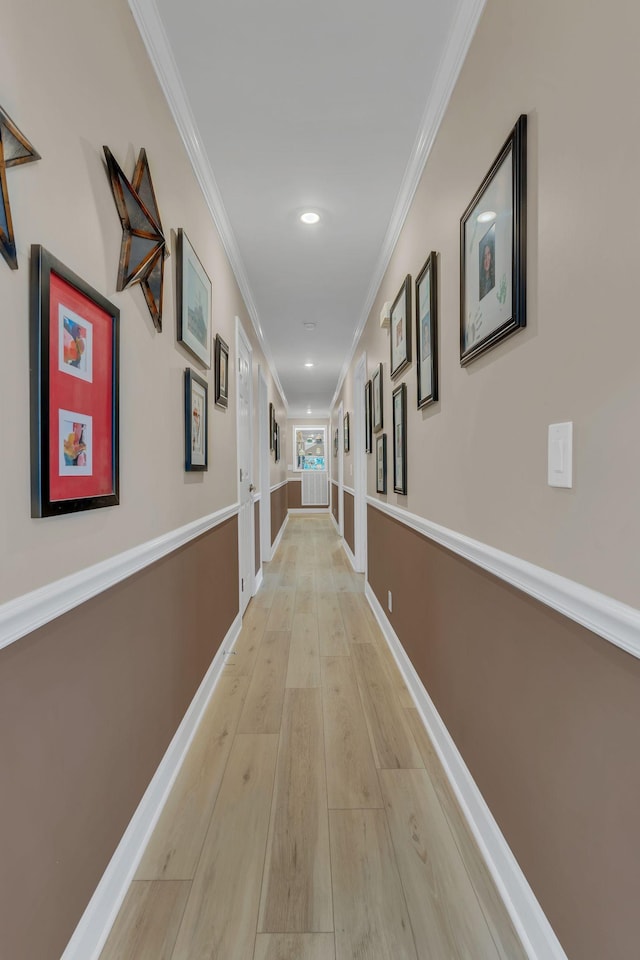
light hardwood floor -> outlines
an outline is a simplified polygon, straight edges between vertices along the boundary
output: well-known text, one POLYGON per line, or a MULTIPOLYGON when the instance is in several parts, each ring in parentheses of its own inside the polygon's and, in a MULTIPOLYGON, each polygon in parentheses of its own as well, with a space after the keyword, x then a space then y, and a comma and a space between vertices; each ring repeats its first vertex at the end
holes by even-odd
POLYGON ((353 573, 328 516, 291 517, 276 556, 264 569, 264 583, 245 614, 242 631, 223 672, 104 950, 100 960, 527 960, 524 952, 364 594, 364 577, 353 573))

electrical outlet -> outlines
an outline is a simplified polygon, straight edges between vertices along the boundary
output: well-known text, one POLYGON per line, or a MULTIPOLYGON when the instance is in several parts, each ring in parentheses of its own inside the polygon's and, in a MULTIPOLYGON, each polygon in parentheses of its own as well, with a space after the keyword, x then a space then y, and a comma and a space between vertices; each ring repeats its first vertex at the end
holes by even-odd
POLYGON ((388 608, 389 612, 392 612, 393 607, 392 600, 392 593, 389 589, 388 594, 388 608))

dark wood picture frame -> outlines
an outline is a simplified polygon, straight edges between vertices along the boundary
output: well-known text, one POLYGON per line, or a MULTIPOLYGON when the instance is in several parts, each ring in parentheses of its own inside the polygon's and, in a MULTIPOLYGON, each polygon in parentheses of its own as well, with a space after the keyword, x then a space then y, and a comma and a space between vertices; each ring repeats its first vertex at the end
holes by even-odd
POLYGON ((372 385, 372 427, 375 434, 383 428, 383 365, 381 362, 372 375, 371 381, 372 385), (376 413, 379 413, 379 417, 376 417, 376 413))
POLYGON ((31 517, 49 517, 119 504, 119 309, 39 244, 31 246, 30 323, 31 517))
POLYGON ((365 430, 365 452, 369 454, 372 452, 372 387, 371 380, 368 380, 365 385, 364 392, 364 402, 365 414, 364 418, 365 430))
POLYGON ((275 462, 280 462, 280 430, 279 425, 276 421, 274 424, 274 442, 275 462))
POLYGON ((227 408, 228 404, 229 360, 229 348, 225 341, 217 333, 215 343, 215 404, 223 408, 227 408))
POLYGON ((337 457, 339 450, 339 429, 340 428, 336 427, 334 433, 334 456, 337 457))
POLYGON ((350 448, 350 417, 348 412, 344 414, 343 423, 343 442, 344 452, 349 452, 350 448))
POLYGON ((411 276, 407 275, 391 307, 390 322, 390 378, 395 380, 411 362, 411 335, 412 321, 411 298, 411 276))
POLYGON ((376 439, 376 492, 382 494, 387 494, 387 437, 384 433, 376 439))
POLYGON ((407 443, 406 430, 407 396, 406 385, 403 381, 393 392, 392 397, 393 421, 393 454, 394 462, 393 466, 394 492, 404 495, 407 493, 407 443))
POLYGON ((274 406, 271 401, 269 404, 269 447, 270 451, 274 451, 274 434, 275 414, 275 410, 274 406))
POLYGON ((417 277, 415 283, 416 344, 417 376, 417 408, 421 409, 438 400, 438 382, 437 293, 437 253, 432 251, 417 277))
POLYGON ((184 386, 185 412, 185 471, 208 471, 208 384, 206 380, 198 375, 190 366, 185 369, 184 386))
POLYGON ((177 232, 176 249, 176 276, 177 330, 178 339, 189 352, 207 368, 211 368, 212 314, 212 283, 184 230, 180 227, 177 232), (203 292, 205 303, 201 303, 203 292))
POLYGON ((527 117, 523 114, 519 118, 460 220, 460 364, 466 365, 526 325, 526 191, 527 117))

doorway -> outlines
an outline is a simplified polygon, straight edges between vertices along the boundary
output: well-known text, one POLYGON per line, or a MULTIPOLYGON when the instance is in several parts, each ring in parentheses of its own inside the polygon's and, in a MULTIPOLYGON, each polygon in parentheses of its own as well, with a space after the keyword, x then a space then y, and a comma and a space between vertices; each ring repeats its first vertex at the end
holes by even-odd
POLYGON ((253 407, 252 362, 252 348, 238 317, 236 316, 237 403, 238 499, 239 503, 238 532, 240 595, 240 614, 243 616, 253 592, 254 578, 254 511, 252 495, 255 488, 252 482, 253 443, 252 414, 253 407))

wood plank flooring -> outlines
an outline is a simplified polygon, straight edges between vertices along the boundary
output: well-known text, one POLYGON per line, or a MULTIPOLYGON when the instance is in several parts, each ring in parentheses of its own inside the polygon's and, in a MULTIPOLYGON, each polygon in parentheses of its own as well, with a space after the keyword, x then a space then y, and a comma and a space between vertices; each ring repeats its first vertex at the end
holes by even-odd
POLYGON ((100 960, 526 960, 526 955, 488 872, 389 649, 365 599, 363 576, 353 573, 328 516, 291 517, 275 558, 263 568, 263 585, 246 612, 241 634, 226 665, 103 951, 100 960))

